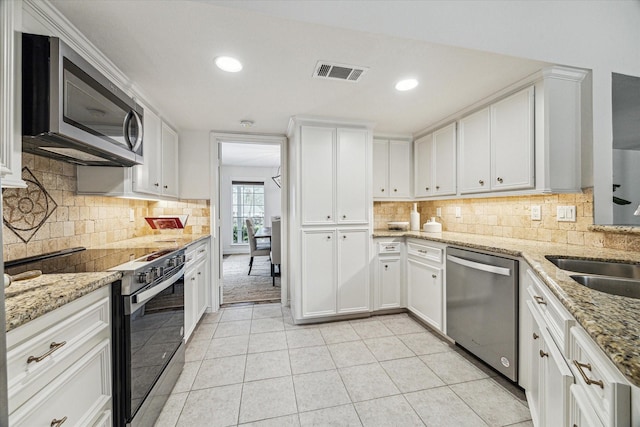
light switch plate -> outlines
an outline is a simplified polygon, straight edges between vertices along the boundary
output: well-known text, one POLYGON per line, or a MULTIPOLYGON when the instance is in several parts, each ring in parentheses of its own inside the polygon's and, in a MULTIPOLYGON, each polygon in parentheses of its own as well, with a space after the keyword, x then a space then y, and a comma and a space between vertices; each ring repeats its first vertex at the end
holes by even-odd
POLYGON ((130 222, 134 222, 135 220, 135 213, 133 208, 130 208, 129 213, 129 220, 130 222))
POLYGON ((541 206, 539 205, 532 205, 531 208, 531 220, 537 220, 537 221, 541 220, 541 206))
POLYGON ((439 206, 437 209, 436 207, 436 215, 437 217, 441 217, 442 216, 441 209, 439 206))
POLYGON ((557 218, 558 222, 576 222, 576 206, 557 206, 557 218))
POLYGON ((455 207, 455 217, 457 218, 461 218, 462 216, 461 211, 461 207, 455 207))

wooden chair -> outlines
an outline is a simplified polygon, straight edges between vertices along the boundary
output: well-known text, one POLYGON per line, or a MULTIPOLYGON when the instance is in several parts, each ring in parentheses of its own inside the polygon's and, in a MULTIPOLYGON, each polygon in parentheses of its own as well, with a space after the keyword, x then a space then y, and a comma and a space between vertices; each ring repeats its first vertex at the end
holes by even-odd
POLYGON ((250 275, 254 258, 254 256, 270 256, 271 248, 271 244, 267 243, 257 242, 257 239, 255 237, 255 229, 253 223, 250 219, 246 219, 247 230, 250 249, 250 255, 249 270, 248 275, 250 275))

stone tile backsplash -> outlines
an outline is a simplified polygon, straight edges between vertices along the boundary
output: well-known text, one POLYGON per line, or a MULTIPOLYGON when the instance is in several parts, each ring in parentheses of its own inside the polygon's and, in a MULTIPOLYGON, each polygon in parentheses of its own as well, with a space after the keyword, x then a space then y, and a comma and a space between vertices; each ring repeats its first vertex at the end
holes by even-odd
POLYGON ((158 202, 96 196, 76 195, 76 166, 67 163, 31 154, 23 153, 23 165, 29 169, 58 205, 53 213, 26 244, 3 223, 3 259, 8 260, 25 257, 77 246, 91 247, 151 234, 199 233, 210 233, 209 218, 210 207, 208 200, 184 200, 168 202, 164 201, 158 202), (152 231, 143 217, 162 214, 190 214, 185 230, 177 231, 152 231), (131 208, 134 212, 134 222, 129 221, 131 208))
MULTIPOLYGON (((590 231, 589 226, 593 225, 593 190, 589 188, 578 194, 561 194, 460 199, 431 201, 422 201, 417 204, 421 217, 421 224, 436 216, 436 209, 441 208, 442 216, 436 219, 443 224, 443 231, 460 232, 502 237, 506 237, 617 249, 640 251, 640 235, 590 231), (560 206, 576 206, 576 222, 557 222, 556 217, 556 207, 560 206), (531 220, 531 205, 541 205, 542 221, 531 220), (461 207, 461 218, 455 218, 455 207, 461 207)), ((409 221, 412 202, 374 202, 374 228, 386 230, 388 221, 409 221)))

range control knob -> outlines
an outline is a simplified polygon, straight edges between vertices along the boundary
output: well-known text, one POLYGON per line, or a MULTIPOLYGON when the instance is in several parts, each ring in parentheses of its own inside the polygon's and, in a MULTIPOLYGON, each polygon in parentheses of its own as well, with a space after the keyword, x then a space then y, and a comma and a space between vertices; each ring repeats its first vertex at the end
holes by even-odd
POLYGON ((167 265, 170 267, 174 267, 178 265, 178 261, 177 257, 173 257, 169 259, 168 258, 167 265))
POLYGON ((141 283, 150 283, 153 279, 152 272, 151 270, 147 270, 149 271, 139 273, 138 276, 138 282, 141 283))

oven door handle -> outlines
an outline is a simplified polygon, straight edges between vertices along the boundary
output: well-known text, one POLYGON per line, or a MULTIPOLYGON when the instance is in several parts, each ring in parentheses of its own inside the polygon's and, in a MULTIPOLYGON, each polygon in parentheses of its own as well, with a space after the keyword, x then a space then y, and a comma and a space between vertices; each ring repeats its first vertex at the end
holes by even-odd
POLYGON ((140 305, 145 303, 175 283, 183 276, 185 271, 184 265, 181 270, 170 278, 154 287, 148 290, 141 292, 132 296, 132 303, 140 305))
POLYGON ((466 267, 499 275, 510 276, 511 271, 509 268, 505 268, 472 261, 467 260, 451 255, 447 255, 447 260, 452 262, 466 267))

